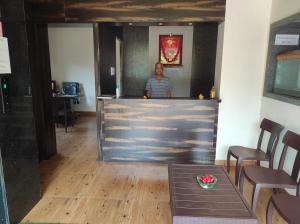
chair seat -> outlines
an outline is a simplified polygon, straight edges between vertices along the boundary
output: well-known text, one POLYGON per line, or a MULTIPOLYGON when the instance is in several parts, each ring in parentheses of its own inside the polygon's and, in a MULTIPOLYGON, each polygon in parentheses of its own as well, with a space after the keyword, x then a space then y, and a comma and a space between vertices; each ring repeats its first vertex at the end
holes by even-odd
POLYGON ((272 200, 274 204, 274 205, 279 212, 282 217, 291 223, 296 223, 300 222, 300 198, 291 195, 283 194, 272 195, 272 200))
POLYGON ((229 149, 232 155, 236 158, 242 159, 245 160, 253 160, 268 161, 269 159, 265 152, 256 149, 239 146, 231 146, 229 149))
POLYGON ((297 182, 290 176, 288 174, 281 170, 271 170, 273 169, 257 166, 245 166, 244 168, 244 172, 248 179, 253 182, 265 186, 263 187, 276 188, 296 188, 297 182))

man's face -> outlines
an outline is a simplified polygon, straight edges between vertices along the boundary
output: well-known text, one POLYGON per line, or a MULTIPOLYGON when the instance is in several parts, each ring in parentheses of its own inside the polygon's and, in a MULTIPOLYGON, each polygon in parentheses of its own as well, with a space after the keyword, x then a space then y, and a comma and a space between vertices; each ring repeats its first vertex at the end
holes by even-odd
POLYGON ((160 77, 163 73, 163 68, 162 64, 157 64, 155 67, 155 73, 156 75, 160 75, 160 77))

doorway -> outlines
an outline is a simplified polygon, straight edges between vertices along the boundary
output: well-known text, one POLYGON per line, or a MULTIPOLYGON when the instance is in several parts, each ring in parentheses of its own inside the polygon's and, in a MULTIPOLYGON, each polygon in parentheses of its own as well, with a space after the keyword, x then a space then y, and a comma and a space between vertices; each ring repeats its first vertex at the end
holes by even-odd
POLYGON ((48 24, 48 31, 51 77, 51 102, 55 127, 57 147, 57 151, 59 155, 68 156, 76 151, 76 145, 81 144, 77 140, 88 134, 96 136, 96 132, 91 133, 90 128, 94 130, 93 123, 96 127, 96 112, 95 79, 94 56, 94 49, 93 24, 48 24))

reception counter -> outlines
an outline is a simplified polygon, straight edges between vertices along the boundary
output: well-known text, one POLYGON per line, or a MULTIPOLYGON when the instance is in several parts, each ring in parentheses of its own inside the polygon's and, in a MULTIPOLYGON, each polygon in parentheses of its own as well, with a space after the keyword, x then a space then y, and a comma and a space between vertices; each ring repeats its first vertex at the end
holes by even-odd
POLYGON ((201 163, 210 164, 214 163, 215 157, 215 151, 216 135, 218 115, 218 100, 199 100, 175 98, 173 99, 106 99, 98 101, 98 121, 99 157, 105 161, 139 161, 156 162, 201 163))

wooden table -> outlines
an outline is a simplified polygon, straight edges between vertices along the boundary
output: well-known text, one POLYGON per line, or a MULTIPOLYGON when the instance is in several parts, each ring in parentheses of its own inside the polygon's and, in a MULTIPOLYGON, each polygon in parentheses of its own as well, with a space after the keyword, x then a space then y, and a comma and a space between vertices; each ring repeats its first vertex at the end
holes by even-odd
POLYGON ((222 166, 210 165, 196 165, 174 164, 169 164, 169 178, 170 198, 173 224, 253 224, 257 224, 258 222, 255 216, 247 205, 243 197, 232 182, 222 166), (218 178, 218 182, 215 188, 211 190, 203 189, 196 183, 195 176, 204 174, 212 174, 218 178))

